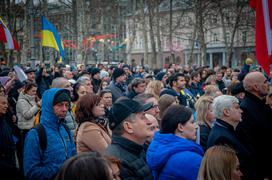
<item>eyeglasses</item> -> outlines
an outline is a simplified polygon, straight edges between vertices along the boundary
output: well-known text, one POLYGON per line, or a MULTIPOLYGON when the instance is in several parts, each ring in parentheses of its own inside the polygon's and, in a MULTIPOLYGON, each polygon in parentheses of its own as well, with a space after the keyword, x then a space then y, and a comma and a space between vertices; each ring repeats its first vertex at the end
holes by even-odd
POLYGON ((152 108, 156 108, 159 109, 159 105, 153 105, 152 108))

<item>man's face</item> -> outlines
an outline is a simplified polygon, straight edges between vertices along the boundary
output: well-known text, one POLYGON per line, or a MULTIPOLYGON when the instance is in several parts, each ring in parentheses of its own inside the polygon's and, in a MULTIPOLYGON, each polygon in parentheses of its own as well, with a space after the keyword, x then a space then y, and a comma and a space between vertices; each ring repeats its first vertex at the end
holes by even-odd
POLYGON ((138 112, 140 113, 136 113, 135 118, 133 122, 131 122, 132 130, 132 136, 134 136, 136 143, 143 145, 147 139, 150 134, 150 127, 151 123, 146 117, 144 112, 138 112))
POLYGON ((129 68, 126 67, 124 68, 123 69, 128 76, 130 73, 129 68))
POLYGON ((198 83, 199 83, 201 79, 200 74, 197 74, 194 78, 194 80, 198 83))
POLYGON ((66 73, 65 74, 67 79, 72 79, 73 77, 73 73, 70 71, 66 71, 66 73))
POLYGON ((65 82, 64 80, 62 85, 64 86, 60 87, 66 89, 70 92, 71 97, 73 94, 73 89, 70 82, 66 79, 65 78, 65 82))
POLYGON ((100 73, 96 73, 93 77, 93 78, 98 80, 99 78, 100 80, 100 73))
POLYGON ((257 90, 260 97, 264 97, 269 94, 269 84, 267 79, 263 76, 262 77, 258 79, 258 81, 255 86, 256 86, 258 90, 257 90))
POLYGON ((153 97, 148 99, 144 102, 147 103, 153 102, 151 103, 153 103, 153 107, 147 111, 146 110, 146 114, 149 114, 157 118, 158 118, 160 110, 159 109, 158 100, 155 98, 153 97))
POLYGON ((116 82, 120 83, 124 83, 126 80, 126 75, 124 74, 116 78, 116 82))
POLYGON ((7 97, 3 96, 0 96, 0 115, 2 115, 6 114, 8 108, 8 104, 7 97))
POLYGON ((222 79, 222 73, 218 73, 217 75, 216 73, 216 77, 217 81, 221 81, 222 79))
POLYGON ((230 116, 230 119, 234 122, 239 123, 242 119, 242 112, 243 112, 240 108, 239 104, 237 103, 233 103, 231 107, 230 108, 230 114, 229 112, 230 116))
POLYGON ((30 72, 26 74, 28 75, 27 76, 28 80, 30 80, 32 82, 36 81, 35 80, 35 72, 30 72))
POLYGON ((147 140, 147 141, 149 144, 152 140, 154 136, 155 132, 159 131, 159 125, 157 119, 153 116, 149 114, 146 114, 146 118, 150 121, 151 125, 149 127, 150 134, 147 140))
POLYGON ((60 119, 64 119, 69 108, 69 102, 65 101, 58 103, 53 106, 53 110, 56 116, 60 119))
POLYGON ((110 93, 107 93, 103 94, 101 101, 104 103, 105 107, 111 107, 112 105, 112 93, 108 92, 110 93))
POLYGON ((93 86, 91 82, 91 80, 86 80, 85 83, 85 85, 84 85, 87 92, 89 93, 93 93, 93 86))
POLYGON ((134 88, 134 91, 138 94, 140 94, 144 92, 146 88, 146 83, 141 83, 137 85, 138 86, 134 88))
POLYGON ((179 76, 176 82, 176 87, 180 90, 184 88, 186 84, 185 78, 181 76, 179 76))

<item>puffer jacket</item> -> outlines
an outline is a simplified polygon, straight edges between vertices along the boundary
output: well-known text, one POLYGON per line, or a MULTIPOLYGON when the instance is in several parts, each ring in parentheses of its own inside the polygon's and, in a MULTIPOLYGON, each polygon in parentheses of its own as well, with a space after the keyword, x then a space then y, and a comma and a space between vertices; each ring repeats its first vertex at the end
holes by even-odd
POLYGON ((47 148, 43 151, 41 150, 38 134, 36 129, 31 129, 28 133, 26 137, 24 149, 24 171, 26 179, 37 180, 44 180, 53 179, 65 161, 71 157, 76 154, 74 140, 71 132, 67 132, 62 121, 54 114, 53 109, 53 102, 54 98, 59 91, 68 91, 64 89, 52 88, 44 92, 42 99, 42 111, 40 119, 40 123, 44 128, 46 133, 47 141, 47 148))
POLYGON ((150 168, 155 179, 162 180, 164 179, 171 180, 181 179, 186 180, 196 180, 203 155, 203 151, 200 145, 186 139, 177 136, 173 134, 160 134, 160 132, 157 132, 154 137, 154 138, 149 147, 147 153, 147 157, 146 155, 148 165, 150 168))
POLYGON ((17 103, 16 107, 16 111, 18 120, 18 127, 23 130, 28 130, 32 128, 34 123, 35 116, 36 114, 40 109, 36 103, 35 98, 36 97, 32 96, 22 93, 20 93, 17 103))

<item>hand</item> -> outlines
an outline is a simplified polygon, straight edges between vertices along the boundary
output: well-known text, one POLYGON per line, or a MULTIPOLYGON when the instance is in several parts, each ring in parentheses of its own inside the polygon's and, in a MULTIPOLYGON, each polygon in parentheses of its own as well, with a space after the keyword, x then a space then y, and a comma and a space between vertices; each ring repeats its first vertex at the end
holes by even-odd
POLYGON ((41 107, 42 101, 43 100, 39 100, 37 103, 37 106, 40 107, 41 107))

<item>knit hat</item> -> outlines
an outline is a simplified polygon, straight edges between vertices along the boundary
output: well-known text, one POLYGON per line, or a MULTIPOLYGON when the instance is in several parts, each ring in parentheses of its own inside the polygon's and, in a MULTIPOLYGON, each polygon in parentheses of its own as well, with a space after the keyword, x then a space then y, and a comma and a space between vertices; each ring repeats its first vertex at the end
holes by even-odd
POLYGON ((100 74, 101 79, 105 77, 109 77, 109 73, 107 71, 103 70, 102 71, 101 69, 100 74))
POLYGON ((156 80, 157 80, 161 81, 163 78, 163 76, 167 73, 163 72, 159 72, 156 76, 156 80))
POLYGON ((53 105, 56 105, 57 104, 65 101, 70 103, 71 99, 69 94, 70 94, 68 90, 64 89, 59 91, 58 91, 55 96, 53 101, 53 105))
POLYGON ((95 67, 91 69, 91 76, 93 77, 95 74, 100 73, 100 69, 95 67))
POLYGON ((109 125, 111 130, 112 130, 128 117, 130 115, 133 113, 137 113, 146 111, 153 107, 153 103, 147 103, 143 105, 138 102, 128 98, 120 98, 114 103, 110 113, 109 114, 109 125))
POLYGON ((123 69, 117 68, 115 69, 114 70, 112 76, 113 80, 114 80, 119 77, 125 74, 125 71, 123 69))
POLYGON ((25 83, 18 80, 17 80, 14 82, 13 89, 17 90, 25 86, 25 83))

